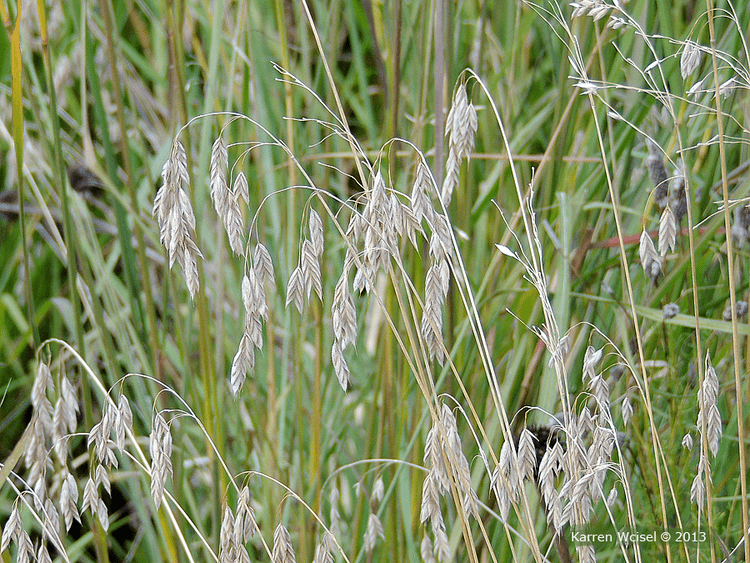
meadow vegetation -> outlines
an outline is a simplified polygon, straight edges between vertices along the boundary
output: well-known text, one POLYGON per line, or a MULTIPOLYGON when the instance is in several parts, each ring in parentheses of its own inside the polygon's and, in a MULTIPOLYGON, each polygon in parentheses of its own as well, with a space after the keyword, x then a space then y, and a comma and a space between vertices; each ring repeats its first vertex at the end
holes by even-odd
POLYGON ((750 258, 749 162, 750 12, 741 2, 638 0, 408 2, 331 0, 153 0, 58 2, 0 0, 4 32, 0 40, 0 237, 0 524, 2 561, 437 562, 750 561, 747 467, 750 258))

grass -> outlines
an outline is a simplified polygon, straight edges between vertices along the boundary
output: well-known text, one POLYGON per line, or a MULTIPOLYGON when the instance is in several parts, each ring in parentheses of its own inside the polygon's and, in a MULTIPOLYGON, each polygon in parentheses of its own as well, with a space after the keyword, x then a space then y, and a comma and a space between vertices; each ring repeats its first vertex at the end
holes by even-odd
POLYGON ((3 561, 33 556, 69 561, 122 560, 425 561, 733 561, 750 560, 746 490, 747 317, 740 304, 748 300, 746 199, 748 51, 742 32, 749 26, 743 5, 653 2, 556 4, 353 2, 101 2, 49 6, 1 2, 6 33, 0 41, 0 143, 7 157, 0 162, 0 340, 3 561), (580 533, 687 532, 689 541, 580 542, 580 533), (671 184, 673 214, 686 192, 689 212, 679 220, 664 212, 651 176, 660 162, 671 184), (169 213, 153 201, 163 185, 181 210, 169 224, 169 213), (88 184, 67 179, 71 166, 85 165, 97 178, 88 184), (697 44, 702 52, 695 69, 682 53, 697 44), (233 189, 241 171, 248 181, 247 199, 233 189), (439 198, 446 178, 456 180, 450 197, 439 198), (680 307, 675 317, 662 312, 669 303, 680 307))

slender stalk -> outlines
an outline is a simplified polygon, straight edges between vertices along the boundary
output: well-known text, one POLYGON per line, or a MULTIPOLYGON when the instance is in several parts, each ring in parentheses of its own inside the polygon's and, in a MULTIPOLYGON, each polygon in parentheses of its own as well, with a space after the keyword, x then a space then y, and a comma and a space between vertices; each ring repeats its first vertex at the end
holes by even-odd
MULTIPOLYGON (((727 275, 729 283, 729 290, 732 324, 732 346, 735 383, 735 406, 737 410, 738 446, 740 469, 739 479, 741 488, 742 519, 745 561, 750 561, 750 518, 748 514, 747 467, 746 449, 744 441, 745 427, 743 402, 741 354, 736 305, 736 290, 734 256, 734 247, 732 238, 727 234, 727 275)), ((712 0, 706 0, 711 48, 711 56, 715 93, 717 135, 719 147, 722 184, 722 191, 725 231, 731 233, 731 217, 730 213, 727 162, 722 106, 716 42, 715 13, 712 0)), ((706 472, 707 490, 711 488, 708 472, 706 472)), ((713 525, 713 514, 709 511, 709 526, 713 525)), ((711 552, 712 562, 716 560, 713 548, 711 552)), ((713 510, 709 498, 708 510, 713 510)), ((708 448, 704 438, 704 452, 708 448)), ((712 530, 708 530, 713 540, 712 530)))
MULTIPOLYGON (((132 303, 141 325, 149 334, 149 353, 152 365, 151 371, 158 376, 160 370, 159 363, 156 358, 160 349, 154 302, 142 225, 137 211, 140 207, 133 170, 131 152, 128 142, 128 128, 125 121, 125 114, 120 81, 120 71, 117 61, 112 25, 114 8, 111 0, 100 0, 100 8, 104 24, 108 59, 111 71, 112 86, 116 107, 116 113, 120 130, 120 151, 123 158, 125 177, 125 183, 130 199, 130 204, 134 214, 133 228, 137 244, 137 251, 142 284, 136 283, 134 271, 129 278, 135 286, 131 287, 132 303), (148 317, 148 327, 143 326, 142 315, 143 309, 137 289, 142 289, 146 300, 145 306, 148 317)), ((129 241, 130 233, 126 223, 122 222, 125 232, 120 232, 127 240, 122 249, 125 256, 129 253, 130 246, 129 241)), ((120 177, 116 174, 111 176, 118 185, 120 177)), ((131 265, 131 261, 127 261, 126 268, 131 265)))
POLYGON ((2 19, 7 31, 11 45, 12 101, 12 123, 16 170, 18 181, 19 220, 22 240, 22 248, 24 268, 26 273, 24 277, 24 289, 29 325, 32 331, 32 343, 35 350, 39 344, 39 333, 37 325, 31 282, 31 262, 28 248, 26 218, 25 209, 23 152, 24 142, 24 128, 23 105, 22 64, 20 38, 20 23, 22 15, 22 7, 19 2, 15 22, 11 22, 9 14, 3 3, 2 19))

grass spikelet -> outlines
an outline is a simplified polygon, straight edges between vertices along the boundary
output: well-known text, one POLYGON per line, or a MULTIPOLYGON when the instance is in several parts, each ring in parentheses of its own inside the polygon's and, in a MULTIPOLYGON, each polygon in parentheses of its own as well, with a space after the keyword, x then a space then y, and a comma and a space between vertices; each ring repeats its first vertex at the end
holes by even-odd
POLYGON ((686 433, 683 437, 681 444, 683 448, 688 449, 686 450, 691 451, 693 446, 693 438, 691 434, 690 433, 686 433))
POLYGON ((295 563, 295 553, 291 542, 291 538, 288 531, 284 525, 279 523, 274 532, 272 558, 273 563, 295 563))
POLYGON ((14 541, 18 544, 18 540, 23 530, 23 525, 19 508, 17 503, 15 503, 12 509, 9 517, 3 529, 2 536, 0 540, 0 552, 5 552, 8 548, 11 542, 14 541))
POLYGON ((300 268, 304 281, 305 294, 309 300, 313 288, 322 302, 322 279, 318 257, 315 251, 315 245, 308 240, 303 240, 300 262, 300 268))
POLYGON ((602 0, 582 0, 578 2, 571 2, 571 7, 573 7, 572 18, 587 16, 591 17, 594 22, 598 21, 607 16, 612 8, 612 7, 602 0))
POLYGON ((270 288, 275 288, 275 274, 272 260, 269 252, 265 246, 258 241, 253 254, 255 274, 261 283, 268 284, 270 288))
POLYGON ((659 255, 663 257, 670 251, 674 251, 676 240, 676 222, 674 213, 672 211, 671 206, 667 206, 662 213, 659 223, 659 235, 658 239, 659 249, 659 255))
POLYGON ((641 234, 639 248, 639 254, 642 266, 647 277, 648 277, 653 281, 658 277, 662 270, 662 259, 657 253, 652 241, 647 231, 644 229, 641 234))
POLYGON ((451 200, 453 191, 458 184, 458 176, 461 164, 463 158, 469 158, 474 145, 474 140, 478 125, 477 113, 473 103, 469 102, 465 83, 461 80, 456 89, 451 108, 446 119, 445 133, 449 138, 449 152, 446 164, 446 173, 441 192, 442 204, 447 207, 451 200))
POLYGON ((351 377, 349 367, 343 354, 343 350, 339 340, 334 340, 332 347, 331 357, 335 373, 342 389, 346 392, 350 383, 351 377))
POLYGON ((176 260, 181 266, 191 298, 195 297, 199 284, 197 266, 197 258, 203 258, 193 238, 195 227, 195 216, 188 197, 181 185, 189 185, 189 177, 187 171, 187 161, 184 148, 179 141, 174 141, 171 155, 163 167, 162 174, 163 185, 158 190, 154 201, 152 214, 157 220, 160 230, 160 240, 168 252, 170 269, 176 260))
POLYGON ((244 201, 246 205, 249 204, 249 188, 247 178, 244 172, 240 171, 236 176, 233 186, 233 192, 235 199, 240 198, 244 201))
POLYGON ((518 451, 518 460, 520 472, 520 478, 522 479, 533 481, 537 471, 537 459, 535 441, 535 437, 528 428, 524 428, 519 438, 518 451))
POLYGON ((356 310, 353 298, 349 290, 346 268, 335 286, 332 310, 332 320, 334 337, 338 340, 342 349, 345 349, 347 346, 356 344, 357 326, 357 319, 356 310))
POLYGON ((425 534, 420 545, 420 555, 423 563, 435 563, 435 558, 433 552, 433 548, 432 543, 427 535, 425 534))
POLYGON ((149 447, 151 458, 151 495, 156 508, 158 509, 163 499, 165 485, 168 478, 173 474, 171 457, 172 449, 172 440, 170 430, 168 425, 160 412, 157 412, 154 417, 154 421, 152 427, 152 432, 149 438, 149 447))
POLYGON ((116 437, 115 442, 121 453, 125 446, 125 439, 126 431, 128 430, 132 431, 133 427, 133 417, 129 401, 125 395, 121 393, 118 399, 118 416, 117 416, 114 428, 116 437))
POLYGON ((700 511, 704 511, 705 505, 706 489, 704 481, 705 477, 704 475, 705 467, 708 462, 702 454, 701 455, 698 466, 698 471, 693 480, 690 491, 690 497, 692 502, 694 502, 700 511))
POLYGON ((294 303, 300 315, 303 311, 304 303, 305 286, 304 275, 299 265, 292 272, 288 280, 287 289, 286 306, 288 307, 290 303, 294 303))
POLYGON ((45 543, 41 543, 37 551, 37 563, 52 563, 52 560, 46 545, 45 543))
POLYGON ((315 256, 318 258, 322 255, 324 248, 324 230, 322 221, 319 215, 314 209, 310 209, 309 226, 310 239, 315 256))
POLYGON ((75 478, 65 467, 60 474, 61 480, 59 505, 65 524, 66 531, 69 531, 74 520, 80 523, 80 518, 77 506, 79 495, 79 491, 75 478))
POLYGON ((423 482, 420 510, 420 522, 424 523, 437 517, 440 513, 440 505, 439 501, 440 495, 439 477, 434 470, 430 470, 425 478, 423 482))
POLYGON ((247 374, 253 371, 254 367, 254 350, 253 343, 249 335, 245 332, 242 337, 237 351, 233 359, 230 371, 230 388, 234 396, 237 396, 243 385, 247 374))
POLYGON ((376 544, 378 539, 384 539, 385 537, 383 527, 381 521, 375 513, 371 512, 369 515, 366 530, 364 536, 364 548, 366 553, 370 556, 376 544))
POLYGON ((332 549, 332 540, 330 540, 330 535, 327 531, 322 542, 317 545, 313 562, 314 563, 334 563, 335 559, 332 549))
POLYGON ((16 541, 18 550, 17 553, 17 563, 28 563, 32 561, 34 556, 34 550, 32 542, 28 532, 23 528, 16 541))
POLYGON ((688 39, 683 45, 683 49, 680 61, 680 69, 683 80, 687 80, 687 78, 697 70, 700 65, 701 59, 701 51, 697 43, 688 39))
POLYGON ((238 500, 235 522, 235 527, 234 540, 237 545, 243 544, 249 541, 255 534, 257 530, 257 524, 255 518, 255 512, 251 505, 251 501, 250 490, 246 484, 241 490, 238 500))
POLYGON ((211 199, 217 214, 223 221, 227 213, 230 199, 230 193, 227 185, 228 151, 226 142, 221 135, 215 141, 212 147, 210 163, 210 179, 209 186, 211 199))
POLYGON ((717 399, 719 391, 719 383, 715 370, 711 364, 709 357, 707 355, 705 375, 703 383, 697 394, 699 411, 697 421, 697 427, 702 434, 705 428, 707 443, 712 454, 716 457, 722 432, 722 428, 721 417, 717 405, 717 399))
POLYGON ((220 528, 220 544, 219 563, 232 563, 237 560, 237 547, 235 543, 235 520, 230 506, 224 506, 224 514, 220 528))
POLYGON ((410 199, 410 205, 415 221, 420 225, 424 217, 431 221, 434 210, 429 195, 431 192, 430 185, 431 179, 429 171, 426 165, 420 160, 417 164, 414 182, 412 188, 410 199))
POLYGON ((438 521, 432 520, 432 526, 434 537, 434 553, 440 563, 447 563, 450 559, 450 546, 448 536, 446 532, 445 525, 441 517, 438 521))

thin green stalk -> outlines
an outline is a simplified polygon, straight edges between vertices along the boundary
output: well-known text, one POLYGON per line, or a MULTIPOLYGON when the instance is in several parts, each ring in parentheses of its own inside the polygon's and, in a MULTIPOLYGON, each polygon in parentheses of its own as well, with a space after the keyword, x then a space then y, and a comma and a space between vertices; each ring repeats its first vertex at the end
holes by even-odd
POLYGON ((37 325, 31 283, 31 264, 27 241, 27 232, 25 212, 23 155, 24 137, 22 66, 20 39, 21 4, 19 2, 15 22, 11 22, 9 14, 4 4, 2 6, 2 15, 3 23, 6 28, 11 45, 11 56, 12 90, 11 96, 12 108, 12 123, 16 170, 18 181, 19 220, 20 224, 24 267, 26 274, 24 278, 24 289, 29 325, 32 331, 32 343, 35 350, 39 344, 39 333, 37 325))
POLYGON ((446 73, 445 50, 446 41, 445 0, 434 0, 434 30, 435 52, 434 56, 435 66, 433 85, 434 104, 433 108, 435 122, 434 139, 435 155, 434 159, 433 172, 438 189, 442 187, 444 170, 444 135, 445 131, 444 94, 446 73))
MULTIPOLYGON (((741 356, 736 305, 736 292, 733 239, 728 235, 731 231, 731 218, 729 205, 727 159, 725 142, 723 117, 717 56, 714 6, 712 0, 706 0, 711 48, 711 57, 715 91, 717 134, 719 146, 725 230, 727 242, 727 257, 730 301, 732 321, 732 346, 735 383, 735 406, 737 410, 738 446, 740 466, 740 474, 742 517, 745 561, 750 561, 750 543, 747 489, 747 468, 746 450, 743 440, 745 434, 743 405, 742 376, 740 363, 741 356)), ((712 512, 709 512, 709 527, 713 526, 712 512)), ((711 485, 706 471, 707 491, 711 485)), ((713 563, 716 559, 713 548, 711 554, 713 563)), ((704 452, 708 449, 704 439, 704 452)), ((712 510, 709 498, 708 510, 712 510)))
MULTIPOLYGON (((133 228, 136 239, 138 259, 141 271, 142 283, 138 284, 132 257, 132 247, 130 243, 130 231, 124 219, 124 209, 119 209, 118 224, 122 242, 123 259, 130 287, 131 303, 134 315, 141 328, 148 331, 151 364, 152 370, 158 379, 159 373, 159 364, 156 360, 157 351, 160 349, 156 316, 142 226, 139 217, 139 205, 131 160, 131 152, 129 147, 123 100, 113 36, 112 23, 114 9, 111 0, 100 0, 100 9, 104 23, 108 61, 111 69, 112 88, 116 105, 116 113, 121 134, 120 139, 120 151, 122 155, 131 208, 134 214, 133 228), (145 305, 148 318, 148 327, 144 327, 143 310, 139 289, 143 289, 146 301, 145 305)), ((119 185, 119 175, 115 174, 110 177, 119 185)))

